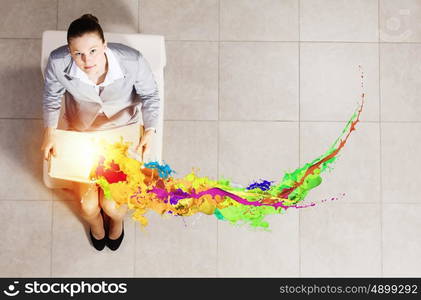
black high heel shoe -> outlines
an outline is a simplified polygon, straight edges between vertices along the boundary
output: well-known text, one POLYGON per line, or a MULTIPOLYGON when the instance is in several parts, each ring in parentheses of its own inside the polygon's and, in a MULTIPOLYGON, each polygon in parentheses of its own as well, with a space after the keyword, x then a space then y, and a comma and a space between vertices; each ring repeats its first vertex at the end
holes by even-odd
POLYGON ((103 239, 97 240, 92 234, 91 228, 90 230, 90 239, 91 237, 92 244, 96 250, 101 251, 103 250, 106 244, 106 239, 107 235, 105 232, 105 235, 103 239))
POLYGON ((107 234, 106 236, 106 244, 110 250, 111 249, 113 251, 117 250, 120 246, 124 237, 124 221, 122 225, 123 226, 121 235, 116 239, 114 240, 109 238, 107 234))
POLYGON ((91 227, 90 230, 90 236, 92 244, 96 250, 101 251, 104 249, 106 244, 107 230, 104 217, 104 213, 101 208, 100 214, 103 219, 103 224, 105 233, 104 238, 103 238, 99 240, 95 238, 92 234, 91 227))

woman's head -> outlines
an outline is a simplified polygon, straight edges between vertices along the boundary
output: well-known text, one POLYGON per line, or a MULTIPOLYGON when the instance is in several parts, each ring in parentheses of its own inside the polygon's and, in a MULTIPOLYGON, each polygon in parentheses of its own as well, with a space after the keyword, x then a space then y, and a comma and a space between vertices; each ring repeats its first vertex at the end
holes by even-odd
POLYGON ((103 31, 96 17, 90 14, 85 14, 71 23, 67 32, 67 37, 68 47, 72 57, 80 69, 81 68, 86 74, 94 74, 103 70, 106 62, 105 52, 107 44, 104 37, 103 31))

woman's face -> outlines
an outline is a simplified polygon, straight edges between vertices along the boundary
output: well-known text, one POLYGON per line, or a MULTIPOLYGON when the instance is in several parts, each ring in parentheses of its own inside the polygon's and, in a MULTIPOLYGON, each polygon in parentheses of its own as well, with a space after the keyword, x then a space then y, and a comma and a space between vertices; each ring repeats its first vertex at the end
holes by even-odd
POLYGON ((72 57, 75 62, 79 68, 89 75, 92 75, 104 71, 106 62, 105 49, 106 51, 107 42, 103 43, 100 37, 95 33, 87 33, 80 37, 72 38, 68 46, 72 57))

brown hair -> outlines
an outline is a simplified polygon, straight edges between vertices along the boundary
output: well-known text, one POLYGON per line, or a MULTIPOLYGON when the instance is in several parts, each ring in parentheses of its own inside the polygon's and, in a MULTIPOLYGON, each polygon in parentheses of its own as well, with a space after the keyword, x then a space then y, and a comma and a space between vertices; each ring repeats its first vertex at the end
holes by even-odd
POLYGON ((87 33, 97 33, 100 38, 101 38, 103 43, 105 42, 103 31, 101 27, 98 22, 98 18, 90 14, 84 14, 79 18, 73 21, 70 25, 67 31, 67 41, 69 45, 72 38, 80 37, 87 33))

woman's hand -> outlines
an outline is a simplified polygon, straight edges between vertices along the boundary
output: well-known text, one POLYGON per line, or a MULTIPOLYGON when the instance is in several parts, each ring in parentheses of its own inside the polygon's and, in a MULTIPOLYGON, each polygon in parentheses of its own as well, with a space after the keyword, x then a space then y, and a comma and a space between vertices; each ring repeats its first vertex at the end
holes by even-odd
POLYGON ((148 153, 150 149, 151 139, 154 133, 154 130, 152 129, 150 130, 146 130, 144 134, 142 136, 139 143, 136 147, 135 150, 141 157, 142 161, 144 160, 144 156, 148 153))
POLYGON ((56 151, 54 137, 54 128, 46 128, 44 135, 43 142, 40 150, 42 151, 45 160, 50 160, 50 156, 52 153, 55 157, 56 155, 56 151))

